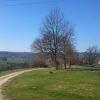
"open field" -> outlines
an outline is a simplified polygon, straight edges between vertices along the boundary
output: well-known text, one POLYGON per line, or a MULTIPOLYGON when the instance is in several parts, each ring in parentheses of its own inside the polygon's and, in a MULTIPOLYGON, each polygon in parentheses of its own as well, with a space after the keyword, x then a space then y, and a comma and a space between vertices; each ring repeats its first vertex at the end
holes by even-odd
POLYGON ((6 61, 0 61, 0 72, 5 71, 11 70, 22 69, 28 67, 30 66, 28 66, 29 62, 24 60, 8 60, 6 61), (27 65, 27 66, 26 67, 26 65, 27 65))
POLYGON ((8 81, 9 80, 13 78, 14 78, 14 77, 26 72, 32 71, 32 69, 28 69, 30 70, 22 70, 10 73, 11 74, 4 75, 0 77, 0 100, 5 100, 5 97, 2 93, 2 85, 8 81))
POLYGON ((41 70, 36 70, 31 72, 22 74, 23 75, 18 76, 11 81, 10 81, 4 85, 3 89, 3 93, 7 95, 11 100, 100 100, 100 72, 98 71, 53 71, 53 73, 52 74, 48 73, 53 69, 39 69, 41 70))
POLYGON ((0 71, 0 77, 8 74, 20 71, 23 71, 25 69, 17 69, 13 70, 3 71, 0 71))

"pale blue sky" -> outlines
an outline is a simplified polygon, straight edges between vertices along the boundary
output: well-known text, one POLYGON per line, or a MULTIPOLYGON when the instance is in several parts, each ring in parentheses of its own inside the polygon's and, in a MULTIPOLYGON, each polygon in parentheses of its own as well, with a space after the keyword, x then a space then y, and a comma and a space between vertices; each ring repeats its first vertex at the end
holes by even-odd
POLYGON ((30 51, 30 45, 31 45, 33 40, 39 36, 39 28, 45 15, 47 15, 52 8, 60 8, 65 15, 66 19, 68 19, 74 26, 75 28, 76 44, 77 42, 76 46, 78 51, 84 51, 88 46, 95 45, 100 46, 100 0, 0 0, 0 51, 30 51))

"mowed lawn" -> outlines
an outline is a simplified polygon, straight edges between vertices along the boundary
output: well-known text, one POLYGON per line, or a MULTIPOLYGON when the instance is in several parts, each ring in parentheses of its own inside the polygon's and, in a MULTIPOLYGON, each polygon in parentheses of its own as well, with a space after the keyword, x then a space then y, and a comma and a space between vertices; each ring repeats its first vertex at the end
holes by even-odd
POLYGON ((40 69, 38 70, 34 70, 30 72, 22 74, 23 75, 18 76, 11 81, 10 81, 4 85, 3 89, 4 94, 6 94, 9 98, 10 96, 10 100, 100 100, 100 72, 98 71, 53 71, 53 73, 51 74, 48 72, 53 69, 40 69))

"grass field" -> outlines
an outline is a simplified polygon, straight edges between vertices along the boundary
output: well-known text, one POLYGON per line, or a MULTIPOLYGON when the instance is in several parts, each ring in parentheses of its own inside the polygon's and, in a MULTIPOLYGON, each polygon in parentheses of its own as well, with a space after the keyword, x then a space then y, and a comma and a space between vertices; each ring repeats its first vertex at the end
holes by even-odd
POLYGON ((23 70, 24 69, 17 69, 13 70, 3 71, 0 71, 0 77, 6 75, 16 72, 23 70))
POLYGON ((4 85, 3 89, 4 94, 6 94, 10 99, 11 100, 100 100, 100 72, 98 71, 53 71, 53 73, 51 74, 48 72, 53 69, 39 69, 41 70, 36 70, 31 72, 22 74, 23 75, 18 76, 11 81, 10 81, 4 85))
POLYGON ((1 72, 0 73, 0 77, 11 73, 14 71, 3 71, 1 72))
POLYGON ((6 61, 0 61, 0 72, 9 70, 13 69, 17 69, 20 68, 18 69, 22 68, 22 67, 24 63, 24 61, 22 61, 12 60, 13 61, 10 60, 6 61), (12 68, 12 66, 13 66, 13 67, 12 68))

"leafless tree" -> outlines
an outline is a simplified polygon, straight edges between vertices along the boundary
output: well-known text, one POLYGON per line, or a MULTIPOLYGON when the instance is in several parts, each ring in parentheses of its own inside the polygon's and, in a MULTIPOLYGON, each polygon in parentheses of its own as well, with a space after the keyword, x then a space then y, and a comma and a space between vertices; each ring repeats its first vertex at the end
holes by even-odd
POLYGON ((68 21, 66 22, 65 23, 63 29, 63 33, 61 37, 62 37, 61 42, 61 47, 60 45, 61 50, 62 51, 60 51, 63 56, 65 69, 66 69, 67 65, 67 59, 69 61, 69 65, 71 68, 71 61, 74 51, 74 31, 72 26, 68 21))
POLYGON ((43 49, 42 39, 41 38, 37 38, 32 44, 31 46, 31 50, 37 53, 38 52, 44 52, 43 49))
POLYGON ((85 58, 88 64, 91 65, 96 63, 97 56, 98 50, 97 46, 92 46, 88 48, 85 53, 85 58))
POLYGON ((51 11, 49 15, 46 16, 43 23, 41 27, 41 33, 43 36, 44 40, 43 45, 44 43, 45 52, 49 53, 51 57, 51 58, 54 63, 56 67, 56 69, 59 69, 57 65, 57 61, 58 51, 60 41, 59 36, 62 34, 63 28, 64 17, 63 16, 59 9, 55 9, 51 11))
POLYGON ((60 56, 59 55, 63 54, 65 69, 66 67, 66 62, 67 58, 66 58, 69 54, 69 58, 71 58, 71 56, 73 49, 73 41, 72 43, 73 38, 72 40, 73 34, 73 29, 71 25, 68 21, 65 20, 65 18, 60 10, 61 9, 53 9, 55 10, 50 10, 52 11, 48 14, 50 15, 45 16, 44 20, 40 29, 41 35, 41 39, 37 39, 33 44, 32 47, 36 49, 37 51, 42 52, 46 55, 47 54, 51 57, 52 61, 53 63, 54 61, 54 64, 57 70, 59 69, 58 64, 58 60, 56 59, 60 56))
POLYGON ((35 41, 34 40, 31 47, 31 49, 34 53, 37 53, 37 56, 33 62, 33 64, 34 62, 40 62, 41 59, 42 63, 45 63, 45 52, 44 53, 43 42, 41 38, 37 38, 35 41), (36 61, 37 59, 38 61, 36 61), (38 58, 38 59, 37 58, 38 58))

